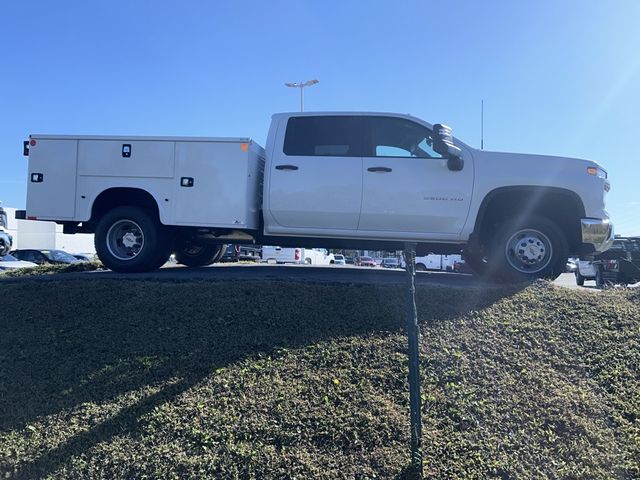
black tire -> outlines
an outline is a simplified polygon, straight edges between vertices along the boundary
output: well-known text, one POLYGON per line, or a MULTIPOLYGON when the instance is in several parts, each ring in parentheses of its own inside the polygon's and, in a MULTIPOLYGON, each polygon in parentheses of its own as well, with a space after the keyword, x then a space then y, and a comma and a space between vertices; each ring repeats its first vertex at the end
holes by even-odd
POLYGON ((576 284, 579 286, 584 286, 585 278, 581 275, 579 271, 576 271, 575 275, 576 279, 576 284))
POLYGON ((94 241, 97 254, 102 263, 111 270, 124 273, 147 272, 155 270, 162 266, 168 259, 172 248, 172 240, 167 228, 162 225, 154 214, 149 210, 133 206, 120 206, 109 211, 98 221, 94 241))
POLYGON ((220 246, 222 247, 221 248, 219 253, 215 258, 213 263, 217 263, 221 261, 222 258, 225 254, 228 247, 228 245, 224 244, 220 246))
POLYGON ((176 261, 181 264, 190 267, 200 267, 210 265, 217 261, 226 250, 226 246, 217 244, 201 244, 189 241, 185 241, 179 243, 175 252, 176 261))
POLYGON ((425 265, 421 263, 417 263, 415 266, 415 271, 423 272, 428 270, 427 269, 425 265))
POLYGON ((504 282, 517 281, 528 281, 541 278, 554 279, 563 273, 568 257, 568 247, 566 238, 563 232, 554 222, 542 217, 532 217, 527 220, 503 223, 494 236, 489 247, 489 254, 487 260, 487 274, 496 280, 504 282))
POLYGON ((600 289, 604 288, 605 284, 604 277, 603 279, 602 271, 600 266, 597 266, 596 269, 595 276, 595 280, 596 288, 600 289))

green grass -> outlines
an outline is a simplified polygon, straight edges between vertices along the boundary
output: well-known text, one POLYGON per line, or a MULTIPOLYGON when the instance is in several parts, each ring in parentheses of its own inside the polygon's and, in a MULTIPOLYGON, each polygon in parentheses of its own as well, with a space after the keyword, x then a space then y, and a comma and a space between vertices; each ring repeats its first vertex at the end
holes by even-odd
MULTIPOLYGON (((408 465, 407 361, 402 290, 394 287, 233 282, 162 283, 107 280, 52 282, 0 281, 3 306, 0 322, 0 478, 314 478, 333 479, 400 478, 408 465)), ((418 308, 424 334, 421 341, 425 472, 427 478, 566 479, 640 478, 640 290, 611 290, 602 292, 570 291, 539 283, 526 287, 461 290, 418 286, 418 308)))

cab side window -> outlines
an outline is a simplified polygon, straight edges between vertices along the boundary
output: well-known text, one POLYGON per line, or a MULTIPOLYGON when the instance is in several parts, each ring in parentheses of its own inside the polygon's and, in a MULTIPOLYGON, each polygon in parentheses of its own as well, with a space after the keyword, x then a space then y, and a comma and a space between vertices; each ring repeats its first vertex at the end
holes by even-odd
POLYGON ((289 156, 335 156, 358 157, 362 156, 361 140, 363 136, 362 121, 361 117, 351 116, 303 116, 299 117, 293 117, 288 120, 284 143, 284 153, 289 156))
POLYGON ((368 117, 368 145, 366 156, 377 157, 402 157, 425 158, 442 158, 442 156, 433 150, 432 132, 425 127, 407 119, 392 117, 368 117))

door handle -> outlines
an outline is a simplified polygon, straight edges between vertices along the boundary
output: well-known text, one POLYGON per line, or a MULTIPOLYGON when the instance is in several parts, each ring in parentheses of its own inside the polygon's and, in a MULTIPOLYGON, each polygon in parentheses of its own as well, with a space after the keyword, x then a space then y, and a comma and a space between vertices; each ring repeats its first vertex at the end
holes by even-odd
POLYGON ((392 168, 386 167, 369 167, 367 170, 370 172, 374 172, 387 173, 392 171, 392 168))
POLYGON ((275 168, 277 170, 284 170, 291 171, 298 170, 299 167, 294 165, 284 164, 286 165, 276 165, 275 168))

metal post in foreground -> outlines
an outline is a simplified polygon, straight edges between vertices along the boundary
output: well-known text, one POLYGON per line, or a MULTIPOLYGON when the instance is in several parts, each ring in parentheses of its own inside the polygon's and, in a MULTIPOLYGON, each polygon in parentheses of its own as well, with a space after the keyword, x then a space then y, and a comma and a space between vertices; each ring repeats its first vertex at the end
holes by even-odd
POLYGON ((419 355, 419 330, 415 297, 415 253, 416 243, 406 243, 404 251, 405 265, 408 289, 407 294, 407 323, 409 370, 410 425, 411 431, 411 466, 417 479, 423 479, 422 436, 421 403, 420 388, 419 355))

